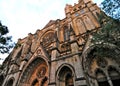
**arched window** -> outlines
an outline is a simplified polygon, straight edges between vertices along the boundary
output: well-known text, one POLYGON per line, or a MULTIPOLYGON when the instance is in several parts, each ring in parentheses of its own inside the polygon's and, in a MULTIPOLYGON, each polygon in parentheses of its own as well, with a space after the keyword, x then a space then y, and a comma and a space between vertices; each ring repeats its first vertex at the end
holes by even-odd
POLYGON ((67 26, 64 26, 64 41, 70 40, 69 39, 69 30, 67 26))
POLYGON ((58 86, 74 86, 74 77, 72 72, 70 68, 66 66, 65 66, 61 68, 58 74, 58 82, 59 82, 58 86))
POLYGON ((44 47, 48 46, 53 42, 55 38, 55 34, 52 32, 48 32, 50 33, 46 33, 44 37, 42 39, 43 45, 44 47))

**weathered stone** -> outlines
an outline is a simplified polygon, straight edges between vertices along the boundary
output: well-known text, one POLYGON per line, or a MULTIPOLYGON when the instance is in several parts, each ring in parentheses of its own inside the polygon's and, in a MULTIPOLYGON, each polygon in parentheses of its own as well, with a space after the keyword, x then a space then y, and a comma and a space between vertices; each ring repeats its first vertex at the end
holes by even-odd
POLYGON ((43 28, 45 29, 37 30, 35 34, 30 34, 25 38, 23 39, 19 39, 17 44, 18 44, 17 48, 13 49, 12 53, 9 55, 3 63, 0 70, 0 86, 88 86, 102 86, 101 84, 105 83, 105 85, 103 86, 107 86, 106 83, 110 86, 116 86, 115 82, 116 83, 120 84, 120 75, 119 77, 120 71, 120 65, 119 60, 113 59, 109 57, 102 57, 105 59, 101 59, 97 56, 93 55, 94 49, 96 47, 90 46, 91 42, 90 42, 92 35, 92 33, 96 31, 96 29, 100 29, 100 25, 97 19, 98 17, 95 13, 100 13, 100 9, 95 5, 97 4, 92 3, 91 0, 79 0, 79 4, 74 4, 74 6, 66 4, 65 10, 66 18, 65 18, 61 20, 50 20, 50 22, 43 28))

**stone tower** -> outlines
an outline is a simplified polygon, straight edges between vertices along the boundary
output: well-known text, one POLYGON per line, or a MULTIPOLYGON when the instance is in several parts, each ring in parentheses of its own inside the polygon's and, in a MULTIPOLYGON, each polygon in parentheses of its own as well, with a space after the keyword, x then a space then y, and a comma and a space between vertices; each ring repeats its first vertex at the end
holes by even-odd
POLYGON ((28 34, 28 36, 22 39, 19 39, 16 46, 15 47, 8 57, 4 61, 0 70, 0 86, 119 86, 120 78, 120 63, 117 61, 113 59, 106 57, 102 59, 98 58, 92 58, 93 56, 92 51, 93 53, 95 48, 92 44, 91 46, 90 40, 93 33, 100 29, 100 25, 98 21, 98 16, 96 15, 100 13, 100 9, 90 0, 79 0, 79 2, 73 6, 72 5, 66 4, 65 11, 66 16, 64 19, 50 20, 48 24, 42 29, 41 30, 37 30, 35 34, 28 34))

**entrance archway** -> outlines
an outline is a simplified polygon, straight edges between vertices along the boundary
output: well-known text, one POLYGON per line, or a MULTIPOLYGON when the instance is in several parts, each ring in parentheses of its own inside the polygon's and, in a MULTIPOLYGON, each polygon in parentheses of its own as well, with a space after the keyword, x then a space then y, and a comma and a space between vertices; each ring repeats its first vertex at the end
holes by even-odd
POLYGON ((74 86, 73 81, 73 77, 69 72, 65 77, 65 86, 74 86))
POLYGON ((74 86, 74 75, 72 70, 67 66, 63 66, 60 70, 59 72, 58 70, 58 74, 57 78, 58 82, 57 83, 58 85, 56 86, 74 86))
POLYGON ((46 76, 48 78, 48 73, 49 75, 48 70, 48 64, 43 58, 39 57, 38 57, 35 59, 28 65, 23 73, 22 78, 21 76, 21 80, 19 86, 42 86, 40 85, 44 86, 48 86, 48 80, 47 78, 45 82, 44 78, 45 79, 46 76), (44 79, 44 83, 43 82, 44 79))

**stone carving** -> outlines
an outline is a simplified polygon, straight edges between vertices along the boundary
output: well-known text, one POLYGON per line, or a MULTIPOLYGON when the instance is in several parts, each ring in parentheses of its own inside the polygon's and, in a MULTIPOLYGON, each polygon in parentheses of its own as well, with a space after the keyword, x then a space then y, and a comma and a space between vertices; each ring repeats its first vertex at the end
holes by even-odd
POLYGON ((69 43, 65 43, 61 45, 61 51, 63 52, 71 50, 70 44, 69 43))
POLYGON ((18 66, 14 64, 12 68, 11 73, 17 72, 19 69, 19 67, 18 66))
POLYGON ((54 38, 54 33, 48 33, 43 37, 42 42, 44 47, 48 46, 53 42, 55 37, 54 38))
POLYGON ((46 69, 45 67, 40 67, 42 68, 38 69, 37 74, 36 74, 38 78, 42 78, 44 75, 45 77, 46 69))
POLYGON ((42 53, 40 49, 37 51, 38 56, 39 55, 43 54, 42 53))

